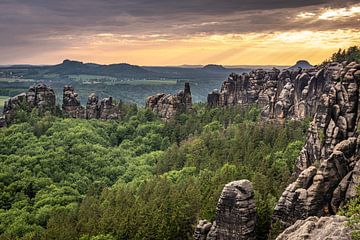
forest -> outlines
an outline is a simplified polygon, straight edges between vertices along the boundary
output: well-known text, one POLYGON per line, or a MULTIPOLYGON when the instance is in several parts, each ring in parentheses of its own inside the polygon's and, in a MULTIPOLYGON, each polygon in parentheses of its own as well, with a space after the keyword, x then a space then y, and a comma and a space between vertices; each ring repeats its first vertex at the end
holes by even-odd
POLYGON ((17 122, 6 128, 0 129, 0 239, 80 239, 84 240, 117 239, 191 239, 197 220, 204 219, 214 220, 217 200, 224 185, 230 181, 247 178, 254 184, 258 223, 256 231, 258 239, 271 239, 271 216, 274 207, 279 196, 290 180, 294 162, 304 142, 308 123, 289 121, 283 125, 260 121, 258 107, 207 108, 204 104, 195 104, 193 112, 180 114, 173 120, 165 123, 160 121, 153 112, 133 105, 126 105, 126 115, 121 122, 110 121, 71 119, 47 114, 40 115, 35 109, 32 113, 18 112, 17 122))

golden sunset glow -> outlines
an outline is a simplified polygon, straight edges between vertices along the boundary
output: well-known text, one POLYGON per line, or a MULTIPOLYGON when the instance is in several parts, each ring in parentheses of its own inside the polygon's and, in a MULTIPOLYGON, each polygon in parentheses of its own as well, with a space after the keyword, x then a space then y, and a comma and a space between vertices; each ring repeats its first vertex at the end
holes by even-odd
MULTIPOLYGON (((102 33, 90 37, 82 36, 80 44, 65 48, 46 56, 53 62, 59 61, 59 54, 63 58, 79 59, 85 61, 103 63, 126 62, 142 65, 166 65, 197 64, 217 63, 226 65, 255 64, 276 64, 285 65, 294 63, 299 59, 306 59, 314 64, 318 64, 328 57, 339 48, 347 47, 358 43, 359 39, 360 31, 356 30, 339 30, 335 31, 321 31, 323 32, 312 31, 235 34, 212 35, 200 34, 179 39, 172 39, 165 35, 140 35, 136 36, 128 35, 120 35, 109 33, 102 33)), ((41 62, 44 56, 41 55, 32 60, 36 62, 41 62)), ((76 36, 66 36, 66 38, 72 38, 76 36)))

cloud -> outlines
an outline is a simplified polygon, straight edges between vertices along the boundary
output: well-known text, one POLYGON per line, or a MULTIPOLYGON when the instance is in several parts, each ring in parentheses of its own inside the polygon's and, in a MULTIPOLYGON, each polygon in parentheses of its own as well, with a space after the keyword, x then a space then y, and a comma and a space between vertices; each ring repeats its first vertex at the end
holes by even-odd
POLYGON ((76 49, 87 50, 113 47, 120 48, 129 46, 139 49, 143 47, 157 47, 161 44, 174 41, 191 41, 199 36, 204 36, 200 41, 205 41, 208 37, 210 41, 234 41, 234 36, 244 35, 249 36, 253 33, 266 36, 274 32, 329 31, 359 29, 358 1, 345 0, 341 1, 325 0, 292 1, 286 0, 184 0, 180 1, 162 0, 51 0, 1 0, 0 5, 0 50, 1 54, 0 63, 31 61, 32 57, 41 56, 44 63, 55 60, 46 57, 46 53, 59 55, 58 59, 67 58, 66 54, 76 49))

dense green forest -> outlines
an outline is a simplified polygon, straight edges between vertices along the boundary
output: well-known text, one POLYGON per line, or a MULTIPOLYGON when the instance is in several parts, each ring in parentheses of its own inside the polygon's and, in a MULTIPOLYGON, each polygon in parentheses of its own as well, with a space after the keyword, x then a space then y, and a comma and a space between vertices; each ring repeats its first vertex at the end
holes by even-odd
POLYGON ((93 120, 67 119, 46 114, 40 117, 36 112, 28 113, 20 112, 17 117, 18 122, 0 130, 0 239, 173 239, 190 239, 198 219, 214 219, 217 200, 225 183, 234 180, 246 178, 252 181, 255 189, 258 219, 257 235, 259 239, 266 239, 270 228, 271 214, 277 199, 289 181, 294 161, 300 150, 306 134, 307 122, 288 122, 284 126, 262 122, 259 118, 259 109, 255 107, 247 108, 208 109, 203 104, 196 104, 192 113, 178 115, 174 121, 162 123, 151 111, 131 106, 126 107, 126 115, 122 122, 93 120))

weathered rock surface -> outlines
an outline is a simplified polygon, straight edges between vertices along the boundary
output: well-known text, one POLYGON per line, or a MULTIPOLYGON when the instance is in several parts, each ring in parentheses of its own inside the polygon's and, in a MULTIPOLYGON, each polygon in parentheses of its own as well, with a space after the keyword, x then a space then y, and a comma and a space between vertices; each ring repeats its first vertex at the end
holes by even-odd
POLYGON ((319 167, 311 166, 301 172, 296 181, 290 184, 286 189, 279 200, 274 212, 274 219, 279 220, 283 226, 289 226, 297 220, 306 218, 310 216, 324 216, 336 213, 340 205, 346 200, 345 195, 350 183, 349 181, 354 163, 359 161, 358 149, 356 147, 358 143, 356 138, 350 138, 336 145, 334 152, 327 158, 323 160, 319 167))
MULTIPOLYGON (((92 118, 105 120, 112 119, 121 119, 122 113, 120 104, 115 104, 112 98, 113 97, 105 98, 99 101, 99 99, 94 92, 88 98, 86 109, 81 105, 78 94, 77 94, 72 86, 66 85, 63 90, 63 96, 62 111, 65 117, 80 118, 92 119, 92 118)), ((56 103, 55 94, 52 88, 42 83, 40 83, 30 87, 28 92, 20 94, 11 98, 5 102, 3 114, 0 118, 0 127, 4 127, 13 121, 17 111, 22 110, 29 112, 35 108, 40 112, 51 111, 49 112, 54 113, 56 108, 56 103)))
POLYGON ((65 85, 63 91, 63 102, 62 107, 63 113, 67 116, 74 118, 85 118, 85 110, 81 105, 78 95, 75 91, 73 87, 68 85, 65 85))
POLYGON ((356 194, 356 188, 359 184, 360 166, 360 138, 356 132, 360 113, 359 96, 360 78, 354 74, 360 68, 359 64, 351 63, 347 65, 343 65, 336 63, 330 63, 328 68, 318 71, 316 80, 321 74, 325 80, 314 116, 310 126, 305 144, 296 163, 296 170, 294 176, 298 178, 286 188, 278 202, 273 215, 274 220, 279 220, 283 226, 288 227, 299 219, 304 219, 310 216, 325 216, 335 214, 342 205, 356 194))
POLYGON ((39 83, 29 88, 28 92, 22 93, 7 100, 4 105, 3 114, 4 114, 6 123, 10 123, 15 116, 17 111, 20 110, 28 111, 32 111, 32 109, 37 108, 41 112, 49 111, 53 113, 55 112, 55 94, 52 88, 42 83, 39 83))
POLYGON ((288 228, 275 239, 277 240, 318 240, 322 239, 333 240, 351 240, 351 230, 346 224, 346 219, 345 217, 334 215, 336 216, 324 217, 319 218, 317 217, 310 217, 305 220, 299 220, 293 225, 288 228))
POLYGON ((194 238, 196 240, 218 240, 223 239, 248 240, 255 239, 255 236, 256 210, 252 185, 250 181, 246 180, 241 180, 239 181, 235 181, 225 185, 218 202, 216 212, 216 219, 213 224, 205 220, 201 220, 195 229, 194 238))
POLYGON ((185 112, 192 109, 192 99, 191 94, 190 87, 189 83, 185 83, 185 89, 174 95, 167 94, 161 93, 148 97, 146 103, 146 107, 157 113, 163 121, 168 121, 174 117, 178 113, 185 112))
POLYGON ((105 98, 100 101, 99 112, 99 118, 104 120, 113 119, 120 119, 121 117, 121 111, 120 106, 115 104, 112 97, 108 97, 110 98, 105 98))

